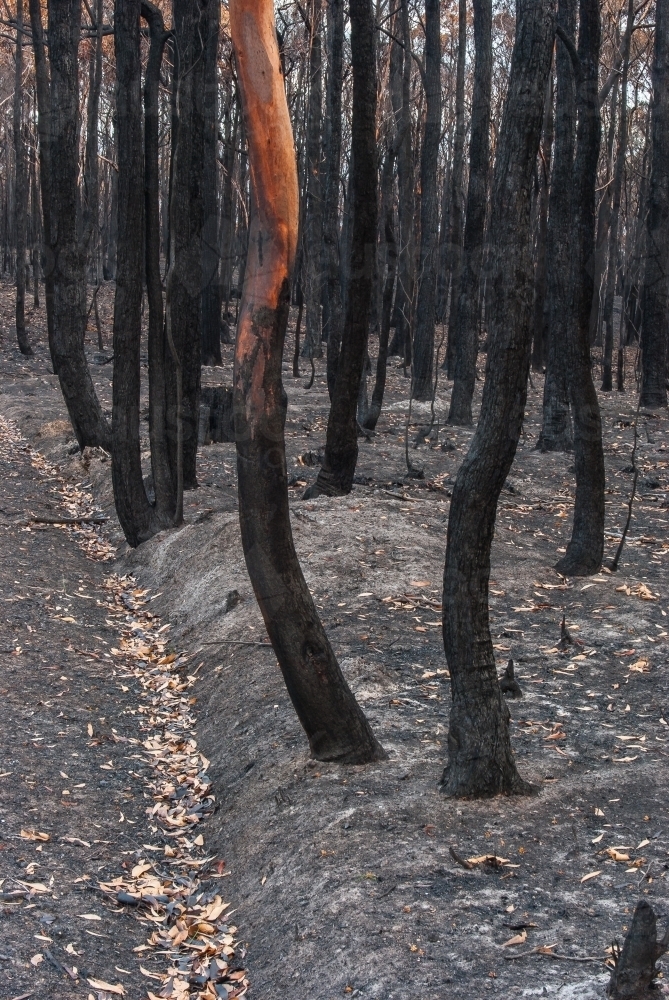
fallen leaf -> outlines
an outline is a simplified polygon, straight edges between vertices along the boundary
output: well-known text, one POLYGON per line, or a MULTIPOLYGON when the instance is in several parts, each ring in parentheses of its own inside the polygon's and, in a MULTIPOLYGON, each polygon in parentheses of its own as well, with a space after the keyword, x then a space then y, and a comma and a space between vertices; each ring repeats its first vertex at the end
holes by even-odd
POLYGON ((649 845, 650 841, 649 839, 644 839, 637 845, 636 850, 638 850, 649 845))
POLYGON ((587 874, 580 879, 581 884, 586 882, 596 877, 601 873, 601 869, 587 874))
POLYGON ((96 914, 80 914, 79 917, 86 920, 93 921, 101 921, 102 917, 96 914))
POLYGON ((30 830, 21 829, 20 833, 20 837, 27 840, 47 842, 50 840, 50 835, 47 833, 30 830))
POLYGON ((527 932, 528 931, 524 930, 520 933, 515 935, 507 941, 503 943, 502 947, 510 947, 519 945, 524 943, 527 939, 527 932))
POLYGON ((115 985, 109 984, 103 981, 89 978, 87 981, 93 988, 121 996, 125 996, 125 989, 121 984, 115 985))
POLYGON ((594 845, 600 843, 604 836, 604 833, 602 833, 599 835, 590 842, 594 845))
POLYGON ((629 855, 625 853, 620 852, 614 848, 609 848, 605 851, 611 859, 617 862, 629 862, 629 855))
POLYGON ((31 964, 36 967, 44 960, 44 956, 40 953, 36 953, 30 960, 31 964))

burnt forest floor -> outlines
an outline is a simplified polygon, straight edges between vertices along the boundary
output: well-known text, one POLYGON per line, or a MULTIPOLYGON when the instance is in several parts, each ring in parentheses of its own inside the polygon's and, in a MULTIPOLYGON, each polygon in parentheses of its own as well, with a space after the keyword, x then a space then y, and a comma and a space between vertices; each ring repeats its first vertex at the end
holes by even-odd
MULTIPOLYGON (((641 469, 632 525, 619 572, 565 581, 552 568, 569 537, 574 490, 573 455, 537 452, 543 379, 533 373, 522 440, 500 504, 492 559, 491 626, 501 671, 512 656, 524 697, 511 703, 512 739, 521 772, 541 787, 537 797, 473 802, 447 800, 437 789, 445 761, 450 693, 441 639, 440 596, 450 489, 473 430, 444 426, 451 388, 441 372, 436 398, 436 430, 425 440, 430 405, 413 403, 408 453, 425 478, 407 479, 403 446, 410 382, 391 358, 385 408, 372 441, 362 440, 355 489, 346 499, 300 500, 317 473, 328 411, 323 358, 317 362, 313 389, 283 366, 289 405, 286 433, 294 535, 302 565, 343 669, 390 758, 362 768, 312 762, 270 649, 237 643, 267 641, 245 570, 238 532, 234 444, 210 444, 199 453, 199 489, 186 495, 186 524, 130 552, 115 521, 107 455, 89 450, 79 455, 48 358, 42 311, 29 317, 36 358, 23 360, 14 346, 11 285, 0 285, 0 436, 3 460, 0 585, 7 610, 1 624, 0 866, 0 997, 106 995, 87 980, 124 988, 128 997, 180 996, 178 982, 202 970, 175 958, 173 907, 182 905, 190 936, 220 962, 218 995, 244 992, 258 999, 330 1000, 350 996, 379 1000, 551 996, 581 1000, 604 996, 610 942, 622 939, 635 903, 643 896, 668 920, 669 596, 669 483, 667 413, 639 412, 637 462, 641 469), (69 511, 101 514, 105 524, 62 527, 34 522, 69 511), (188 778, 193 804, 180 812, 175 794, 188 778), (232 905, 237 932, 216 912, 217 898, 232 905), (148 892, 157 897, 153 941, 150 904, 126 901, 148 892), (502 864, 458 865, 450 849, 462 859, 502 858, 502 864), (559 649, 563 613, 573 641, 559 649), (193 882, 179 897, 178 870, 193 882)), ((606 560, 615 552, 626 512, 637 400, 630 349, 626 393, 601 394, 607 469, 606 560)), ((112 370, 92 342, 87 347, 95 383, 109 410, 112 370)), ((230 384, 232 348, 225 346, 223 367, 203 370, 203 384, 230 384)), ((113 286, 100 293, 105 341, 110 341, 113 286)))

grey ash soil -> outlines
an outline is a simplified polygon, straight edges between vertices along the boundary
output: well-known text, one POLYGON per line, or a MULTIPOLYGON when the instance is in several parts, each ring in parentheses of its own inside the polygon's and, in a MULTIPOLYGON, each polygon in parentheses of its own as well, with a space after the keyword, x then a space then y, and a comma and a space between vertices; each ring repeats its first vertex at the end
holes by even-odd
MULTIPOLYGON (((186 496, 187 525, 129 552, 112 520, 109 535, 118 546, 118 571, 131 571, 157 594, 156 607, 173 628, 176 645, 198 655, 198 742, 211 764, 219 810, 205 825, 206 844, 232 867, 226 886, 247 951, 252 997, 326 1000, 355 995, 372 1000, 547 996, 584 1000, 604 996, 606 947, 622 935, 640 895, 669 919, 669 817, 667 812, 669 580, 667 414, 640 414, 639 498, 619 573, 563 582, 552 568, 569 535, 574 486, 570 455, 541 455, 536 451, 543 380, 533 374, 523 439, 500 506, 491 573, 491 625, 501 671, 511 655, 525 697, 511 704, 513 742, 520 770, 540 788, 535 798, 470 802, 446 800, 437 789, 445 759, 450 694, 441 641, 439 604, 450 487, 472 431, 443 427, 451 386, 443 381, 437 392, 438 437, 409 451, 413 463, 425 469, 425 480, 405 480, 403 433, 409 384, 392 360, 387 401, 374 439, 361 443, 357 485, 349 498, 303 502, 299 496, 318 468, 298 461, 324 444, 327 398, 322 361, 311 392, 283 368, 289 400, 287 444, 295 538, 301 562, 343 668, 389 754, 388 761, 359 769, 312 762, 270 649, 231 643, 267 641, 243 563, 237 526, 234 444, 211 445, 200 453, 200 489, 186 496), (465 870, 451 858, 451 846, 463 858, 494 853, 518 867, 465 870), (575 643, 557 653, 563 613, 575 643), (511 958, 550 943, 564 960, 537 954, 511 958), (525 929, 528 939, 519 947, 501 945, 525 929), (618 863, 601 851, 614 847, 631 861, 618 863), (634 593, 642 583, 656 600, 634 593)), ((26 436, 77 482, 83 476, 42 340, 35 361, 25 363, 6 334, 0 353, 0 413, 17 421, 26 436)), ((631 380, 626 393, 602 397, 608 482, 606 558, 612 556, 625 517, 636 398, 631 380)), ((107 462, 88 452, 83 458, 101 510, 113 514, 107 462)), ((225 348, 225 368, 204 371, 206 384, 230 383, 231 348, 225 348)), ((111 365, 92 367, 105 405, 109 405, 111 365)), ((414 405, 410 440, 429 419, 426 408, 414 405)))

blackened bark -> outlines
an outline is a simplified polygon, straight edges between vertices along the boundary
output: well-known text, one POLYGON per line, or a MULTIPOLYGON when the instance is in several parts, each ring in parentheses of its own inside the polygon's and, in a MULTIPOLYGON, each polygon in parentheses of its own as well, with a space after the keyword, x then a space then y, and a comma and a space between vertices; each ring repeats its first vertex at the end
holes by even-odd
POLYGON ((49 244, 46 255, 52 290, 52 359, 79 446, 100 446, 111 452, 112 445, 111 428, 104 416, 92 382, 84 350, 84 337, 87 317, 86 300, 86 251, 77 234, 78 134, 78 103, 79 99, 78 50, 80 35, 80 0, 51 0, 48 4, 49 24, 50 94, 49 181, 49 244))
MULTIPOLYGON (((98 150, 99 104, 102 76, 102 57, 103 5, 102 0, 96 0, 94 29, 95 37, 92 43, 89 64, 89 91, 87 105, 85 159, 83 175, 83 210, 82 214, 83 228, 82 239, 87 250, 93 243, 94 259, 97 251, 97 234, 99 219, 99 183, 98 150)), ((97 259, 95 268, 97 277, 97 259)))
POLYGON ((657 0, 653 77, 652 128, 651 136, 652 158, 646 243, 645 273, 642 294, 642 374, 641 405, 648 407, 663 407, 667 405, 667 318, 669 314, 669 0, 657 0))
POLYGON ((424 77, 426 112, 421 162, 421 236, 414 344, 413 391, 416 399, 431 399, 433 391, 433 368, 436 297, 436 265, 438 218, 437 167, 441 128, 441 83, 440 0, 425 0, 425 44, 424 77))
POLYGON ((351 26, 353 86, 352 131, 352 183, 353 215, 350 276, 346 299, 346 317, 336 381, 328 422, 324 461, 310 495, 344 495, 351 491, 358 453, 356 410, 367 345, 377 230, 377 167, 375 126, 376 108, 376 71, 374 45, 374 21, 371 0, 351 0, 350 10, 351 26))
POLYGON ((325 194, 323 220, 323 253, 325 273, 324 290, 324 320, 323 335, 327 342, 327 374, 328 392, 332 400, 339 357, 343 319, 338 221, 342 136, 342 107, 344 16, 343 0, 328 0, 328 68, 325 149, 325 194))
MULTIPOLYGON (((40 186, 44 259, 51 244, 51 98, 49 82, 49 72, 46 57, 40 0, 29 0, 29 7, 35 68, 35 78, 38 115, 37 122, 39 140, 40 186)), ((44 270, 45 302, 47 318, 47 329, 50 352, 55 372, 55 356, 53 334, 53 272, 48 263, 44 270)))
POLYGON ((601 138, 601 126, 598 93, 598 74, 601 31, 599 0, 580 0, 578 53, 580 64, 578 87, 578 125, 573 187, 577 241, 573 261, 572 297, 573 308, 565 342, 565 363, 568 374, 569 394, 574 424, 574 453, 576 477, 576 492, 572 535, 565 555, 557 565, 558 571, 566 575, 589 575, 599 570, 603 556, 605 505, 605 473, 600 409, 591 369, 589 328, 594 286, 594 273, 597 171, 601 138))
POLYGON ((15 159, 15 210, 14 219, 16 243, 16 288, 15 311, 17 340, 20 352, 26 356, 32 356, 33 352, 27 336, 25 322, 26 264, 28 181, 26 152, 24 136, 23 101, 23 0, 17 0, 16 11, 17 37, 15 52, 15 84, 13 106, 13 136, 15 159))
POLYGON ((144 487, 141 462, 139 414, 140 396, 140 357, 143 262, 143 190, 140 34, 140 0, 114 0, 114 42, 116 62, 116 124, 118 148, 119 217, 118 222, 117 271, 114 307, 113 340, 114 357, 112 431, 113 437, 112 478, 116 511, 128 544, 135 547, 151 536, 152 509, 144 487))
POLYGON ((603 310, 604 332, 602 391, 612 391, 612 365, 614 334, 613 326, 614 318, 614 300, 618 273, 619 255, 618 236, 626 150, 627 146, 627 85, 629 68, 632 27, 634 20, 634 0, 629 0, 626 30, 623 45, 623 67, 621 85, 618 142, 611 197, 612 201, 609 240, 608 266, 603 310))
POLYGON ((154 526, 164 527, 172 523, 177 509, 176 471, 171 468, 168 434, 167 359, 169 348, 166 341, 162 280, 160 266, 160 242, 159 107, 160 72, 163 54, 168 35, 165 29, 161 11, 155 4, 142 0, 140 13, 149 26, 150 44, 145 74, 144 95, 144 205, 145 267, 148 309, 149 413, 149 433, 151 445, 151 462, 155 495, 154 526))
POLYGON ((463 187, 464 169, 465 125, 465 72, 466 50, 466 25, 467 9, 466 0, 459 0, 459 10, 458 51, 456 72, 455 127, 449 220, 450 225, 448 259, 447 269, 449 274, 451 291, 449 313, 449 325, 446 358, 444 364, 449 378, 453 378, 456 354, 456 316, 461 269, 464 210, 464 192, 463 187))
POLYGON ((182 436, 183 489, 197 488, 196 464, 201 366, 201 305, 202 271, 201 244, 203 221, 204 105, 204 81, 205 69, 204 48, 207 26, 207 7, 216 0, 173 0, 173 25, 175 44, 175 63, 173 83, 175 98, 172 131, 172 161, 170 204, 170 259, 167 278, 168 332, 179 360, 178 369, 170 357, 169 406, 171 468, 175 470, 179 468, 178 439, 182 436))
POLYGON ((373 430, 377 424, 381 411, 385 389, 391 317, 397 266, 397 248, 395 236, 393 194, 393 173, 396 153, 394 143, 390 142, 387 149, 383 168, 381 186, 381 208, 383 213, 386 271, 383 287, 379 336, 379 351, 377 361, 375 383, 370 404, 364 424, 365 429, 373 430))
POLYGON ((222 364, 221 347, 221 289, 219 267, 219 252, 218 169, 217 162, 218 140, 218 92, 217 63, 221 10, 220 3, 208 3, 206 10, 204 53, 204 91, 203 104, 204 126, 203 205, 204 222, 202 233, 202 286, 201 309, 202 364, 207 365, 218 365, 222 364))
POLYGON ((459 285, 455 326, 454 382, 448 420, 456 425, 470 425, 472 421, 472 405, 475 383, 480 307, 480 286, 490 170, 490 138, 492 67, 492 0, 474 0, 475 63, 470 146, 470 164, 461 278, 459 285))
POLYGON ((656 978, 659 972, 656 962, 669 949, 669 929, 665 930, 662 940, 658 941, 656 917, 652 908, 646 900, 640 899, 636 906, 632 920, 621 950, 614 949, 614 959, 615 963, 606 992, 610 1000, 652 1000, 657 991, 656 978))
POLYGON ((411 44, 408 9, 408 0, 400 0, 393 24, 394 35, 399 41, 392 43, 390 66, 390 89, 396 132, 397 164, 399 203, 399 246, 397 288, 395 299, 395 335, 389 353, 401 355, 405 362, 409 361, 411 353, 411 331, 415 276, 414 249, 414 176, 411 123, 411 71, 412 67, 411 44))
POLYGON ((553 99, 553 73, 549 74, 543 130, 543 137, 540 150, 538 171, 539 175, 539 185, 538 224, 536 258, 533 316, 533 337, 532 368, 536 371, 543 371, 545 362, 547 331, 545 311, 547 288, 547 272, 548 268, 547 249, 548 214, 551 164, 554 134, 553 99))
MULTIPOLYGON (((547 352, 543 402, 543 424, 537 446, 542 452, 569 451, 574 446, 569 402, 564 343, 573 313, 571 297, 573 222, 573 180, 576 120, 575 83, 572 63, 564 43, 558 40, 556 55, 556 93, 555 144, 549 201, 547 252, 549 261, 546 308, 547 314, 547 352)), ((576 0, 558 0, 558 23, 570 38, 575 38, 576 14, 576 0)))
MULTIPOLYGON (((242 542, 250 578, 295 710, 308 736, 312 754, 319 759, 359 764, 385 756, 343 677, 306 584, 296 555, 290 526, 284 432, 287 399, 281 381, 282 357, 289 309, 290 283, 297 240, 299 201, 294 147, 276 40, 272 0, 230 0, 230 22, 248 139, 252 190, 251 238, 235 349, 234 398, 242 542)), ((359 46, 358 6, 366 0, 351 0, 353 59, 359 46)), ((370 40, 372 29, 371 4, 368 11, 370 40)))
POLYGON ((489 626, 488 593, 491 548, 498 498, 514 459, 524 414, 531 349, 532 284, 531 191, 542 126, 547 79, 550 68, 555 25, 555 0, 519 0, 516 33, 507 98, 499 137, 493 183, 491 224, 490 228, 492 297, 486 375, 480 417, 472 443, 458 474, 451 504, 444 575, 443 614, 444 647, 450 672, 453 700, 448 741, 450 758, 442 780, 442 789, 449 795, 478 796, 529 792, 529 786, 518 776, 509 740, 509 712, 500 690, 489 626))
POLYGON ((597 222, 593 303, 591 308, 590 327, 590 344, 600 343, 601 299, 602 280, 606 266, 608 238, 611 216, 611 178, 610 174, 616 128, 616 122, 619 79, 616 75, 616 79, 612 89, 606 162, 605 189, 602 193, 597 216, 597 222))
POLYGON ((306 209, 304 232, 305 247, 304 270, 304 288, 306 324, 303 356, 313 358, 322 356, 321 329, 321 302, 322 222, 321 141, 322 119, 322 51, 321 36, 322 0, 312 0, 311 6, 308 120, 306 142, 306 170, 307 174, 306 209))

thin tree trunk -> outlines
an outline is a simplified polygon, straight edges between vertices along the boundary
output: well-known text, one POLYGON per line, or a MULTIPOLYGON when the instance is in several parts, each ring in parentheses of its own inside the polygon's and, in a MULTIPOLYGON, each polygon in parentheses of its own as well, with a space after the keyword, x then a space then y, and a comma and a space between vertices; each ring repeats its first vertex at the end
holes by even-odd
POLYGON ((20 352, 25 356, 32 356, 33 352, 27 336, 25 320, 27 219, 28 183, 26 153, 24 137, 23 92, 23 0, 17 0, 16 10, 17 38, 15 53, 15 84, 13 106, 13 137, 15 157, 15 209, 14 218, 16 242, 16 289, 15 312, 17 340, 20 352))
MULTIPOLYGON (((250 578, 295 710, 308 736, 312 754, 319 759, 358 764, 385 756, 341 673, 302 574, 293 543, 289 515, 284 431, 287 402, 281 380, 282 357, 290 299, 290 285, 297 240, 299 201, 294 146, 279 59, 272 0, 230 0, 230 23, 247 133, 252 174, 252 232, 235 351, 234 390, 242 541, 250 578)), ((356 6, 360 0, 351 3, 354 61, 357 45, 356 6)))
POLYGON ((140 23, 141 0, 114 0, 114 36, 116 67, 116 121, 118 156, 119 209, 116 288, 115 292, 113 333, 114 357, 112 431, 113 435, 112 478, 116 511, 128 544, 135 547, 152 536, 152 509, 144 487, 141 462, 139 417, 141 372, 140 359, 143 258, 143 200, 140 23))
POLYGON ((172 128, 173 156, 170 198, 170 262, 167 279, 168 320, 168 338, 172 340, 179 364, 170 360, 171 464, 173 471, 182 464, 184 490, 197 488, 196 466, 201 368, 201 299, 202 277, 201 241, 203 227, 204 89, 205 68, 204 49, 208 17, 208 5, 216 0, 196 4, 189 0, 173 0, 173 25, 176 55, 174 73, 175 102, 172 128), (178 436, 182 437, 183 453, 179 460, 178 436))
POLYGON ((466 50, 466 27, 467 9, 466 0, 459 0, 459 14, 458 51, 456 71, 455 131, 451 184, 449 248, 448 269, 451 289, 447 349, 444 366, 450 379, 454 374, 456 351, 456 314, 461 270, 464 206, 463 180, 464 176, 465 116, 465 72, 466 50))
POLYGON ((326 175, 323 223, 323 235, 325 278, 324 336, 327 342, 327 375, 328 391, 332 400, 340 349, 343 320, 343 306, 341 290, 341 276, 338 217, 341 163, 342 129, 343 48, 344 38, 344 9, 343 0, 328 0, 328 72, 325 157, 326 175))
POLYGON ((568 374, 569 393, 574 423, 574 453, 576 477, 576 492, 572 535, 565 554, 556 567, 560 573, 571 576, 592 574, 601 568, 604 542, 605 496, 605 473, 600 408, 591 370, 589 328, 594 286, 594 274, 597 171, 601 138, 601 126, 598 95, 598 74, 601 32, 599 0, 580 0, 578 56, 580 62, 578 88, 578 126, 573 178, 576 236, 575 253, 572 242, 573 263, 572 296, 573 308, 565 342, 565 362, 568 374))
POLYGON ((411 124, 411 41, 408 11, 408 0, 400 0, 394 19, 394 34, 400 41, 394 41, 391 50, 390 81, 391 97, 396 129, 397 163, 399 203, 399 240, 397 289, 395 299, 395 336, 389 350, 390 354, 400 354, 406 363, 410 360, 412 316, 415 275, 414 254, 414 179, 411 124))
POLYGON ((95 17, 95 38, 92 46, 89 67, 89 90, 87 106, 85 158, 83 176, 83 229, 82 238, 84 246, 88 249, 93 245, 93 260, 97 257, 97 236, 99 220, 99 183, 98 152, 99 104, 102 76, 102 55, 103 5, 102 0, 96 0, 95 17))
POLYGON ((628 78, 632 27, 634 20, 634 0, 629 0, 626 30, 624 40, 620 102, 620 108, 618 142, 611 197, 612 201, 609 240, 608 267, 603 311, 604 331, 604 340, 602 384, 602 391, 612 391, 612 366, 614 335, 613 325, 614 301, 618 274, 619 252, 619 232, 620 210, 627 143, 627 84, 628 78))
MULTIPOLYGON (((43 213, 49 216, 47 258, 52 296, 52 359, 79 446, 100 446, 111 452, 112 446, 111 428, 104 416, 92 382, 84 350, 84 338, 87 314, 86 305, 86 254, 77 234, 78 129, 78 48, 80 36, 80 0, 49 0, 50 106, 47 113, 50 127, 49 144, 48 210, 43 213)), ((34 21, 40 17, 38 10, 34 21)))
POLYGON ((458 298, 454 335, 455 345, 454 382, 448 420, 452 424, 467 425, 472 424, 472 403, 475 385, 480 309, 480 286, 490 170, 490 130, 492 75, 492 0, 474 0, 475 63, 470 146, 470 166, 461 278, 456 294, 458 298))
POLYGON ((149 413, 149 431, 151 446, 151 460, 155 498, 154 524, 158 527, 165 527, 173 522, 177 510, 176 471, 171 468, 168 436, 167 357, 169 349, 166 339, 160 259, 159 103, 160 71, 164 49, 168 37, 160 8, 147 0, 142 0, 141 15, 149 27, 150 45, 145 74, 144 96, 144 199, 145 267, 148 307, 149 413))
MULTIPOLYGON (((573 179, 576 121, 575 87, 574 72, 570 57, 563 43, 559 42, 556 54, 556 103, 555 146, 549 200, 547 251, 551 264, 548 271, 547 298, 547 360, 543 399, 543 423, 537 446, 542 452, 571 451, 573 444, 564 343, 572 314, 571 290, 573 225, 573 179)), ((558 24, 570 38, 575 37, 576 17, 576 0, 558 0, 558 24)))
POLYGON ((202 234, 202 287, 201 308, 202 364, 207 365, 222 365, 221 344, 221 293, 218 240, 219 232, 217 149, 218 151, 218 90, 217 65, 221 10, 220 2, 207 3, 204 49, 204 139, 203 202, 204 222, 202 234))
POLYGON ((652 158, 646 243, 645 272, 642 293, 642 372, 641 405, 650 408, 667 406, 667 316, 669 312, 669 0, 657 0, 654 56, 653 65, 653 91, 651 136, 652 158))
POLYGON ((353 87, 351 167, 352 207, 353 217, 350 262, 350 278, 346 298, 346 317, 336 381, 328 422, 324 460, 316 482, 304 495, 345 495, 351 491, 358 453, 356 410, 367 346, 378 219, 375 119, 376 115, 376 72, 372 8, 371 0, 351 0, 351 13, 353 87))
MULTIPOLYGON (((39 141, 40 183, 43 249, 45 259, 51 243, 51 100, 48 65, 46 60, 40 0, 29 0, 29 7, 34 56, 37 104, 37 125, 39 141)), ((46 262, 44 277, 48 340, 52 362, 55 367, 55 355, 53 337, 53 270, 46 262)))
POLYGON ((414 348, 413 384, 415 399, 431 399, 433 390, 434 341, 436 300, 436 264, 438 221, 437 167, 441 127, 441 73, 440 0, 425 0, 425 39, 424 82, 426 102, 426 112, 421 163, 421 237, 414 348))
POLYGON ((363 426, 371 431, 376 427, 381 411, 385 389, 390 328, 397 266, 397 248, 395 236, 393 196, 393 177, 396 154, 394 143, 389 141, 383 167, 381 201, 384 229, 384 238, 386 249, 386 273, 383 289, 379 338, 379 351, 377 362, 375 383, 370 406, 363 426))
POLYGON ((479 421, 468 453, 459 470, 451 503, 444 574, 443 615, 444 646, 450 672, 453 699, 448 740, 449 757, 441 788, 449 795, 479 796, 530 791, 517 772, 509 740, 509 712, 499 687, 489 626, 488 593, 491 548, 498 498, 514 459, 524 414, 531 349, 532 276, 531 203, 532 180, 541 134, 546 88, 555 31, 555 0, 518 0, 516 33, 507 98, 499 137, 493 183, 491 224, 490 228, 492 297, 487 369, 479 421))
POLYGON ((547 249, 548 215, 551 165, 554 135, 553 96, 553 73, 549 77, 543 128, 543 138, 539 158, 539 180, 540 190, 539 194, 537 243, 535 277, 533 316, 533 337, 532 368, 536 371, 542 371, 545 363, 547 328, 545 312, 547 288, 548 264, 547 249))
POLYGON ((607 147, 605 189, 602 194, 598 208, 595 263, 594 291, 590 322, 590 344, 600 343, 601 299, 602 281, 606 266, 608 238, 611 216, 611 178, 610 173, 615 135, 619 81, 617 76, 611 94, 610 120, 607 147))
POLYGON ((311 7, 308 118, 306 144, 307 166, 307 181, 305 227, 304 291, 306 322, 303 352, 303 357, 316 358, 322 356, 321 327, 321 274, 323 227, 321 169, 322 93, 322 51, 321 38, 322 0, 312 0, 311 7))

